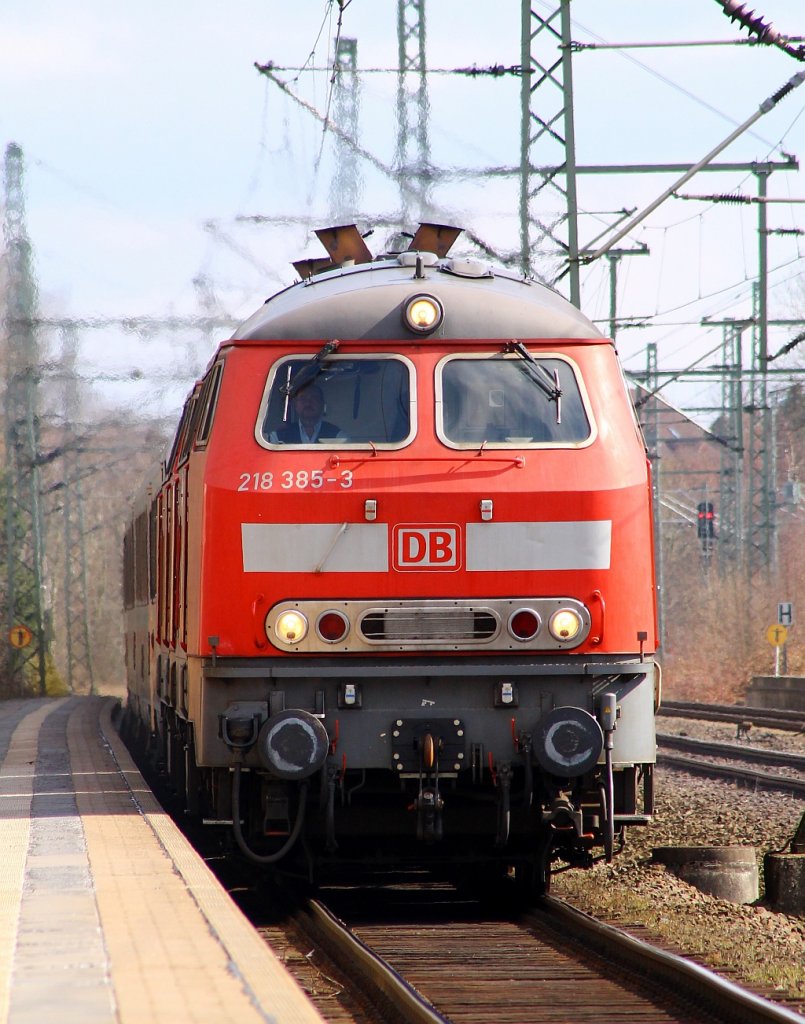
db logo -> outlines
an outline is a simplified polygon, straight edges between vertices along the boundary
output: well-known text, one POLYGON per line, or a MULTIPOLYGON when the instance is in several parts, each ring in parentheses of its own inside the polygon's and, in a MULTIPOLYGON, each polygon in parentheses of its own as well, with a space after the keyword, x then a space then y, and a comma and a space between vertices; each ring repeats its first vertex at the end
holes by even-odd
POLYGON ((460 531, 456 524, 423 526, 419 525, 397 525, 393 532, 393 564, 395 569, 402 571, 456 571, 461 567, 460 531))

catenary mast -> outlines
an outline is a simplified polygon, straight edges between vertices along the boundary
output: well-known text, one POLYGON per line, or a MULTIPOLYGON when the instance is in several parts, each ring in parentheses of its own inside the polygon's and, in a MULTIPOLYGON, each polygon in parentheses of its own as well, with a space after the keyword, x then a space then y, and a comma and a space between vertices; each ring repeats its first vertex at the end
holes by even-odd
POLYGON ((3 224, 6 274, 5 349, 6 364, 5 503, 6 637, 8 655, 7 668, 10 694, 21 695, 33 688, 43 695, 46 691, 46 666, 48 643, 45 621, 43 591, 44 538, 40 482, 39 401, 40 360, 35 328, 37 293, 32 264, 32 251, 25 223, 23 151, 17 143, 7 145, 4 164, 5 207, 3 224))

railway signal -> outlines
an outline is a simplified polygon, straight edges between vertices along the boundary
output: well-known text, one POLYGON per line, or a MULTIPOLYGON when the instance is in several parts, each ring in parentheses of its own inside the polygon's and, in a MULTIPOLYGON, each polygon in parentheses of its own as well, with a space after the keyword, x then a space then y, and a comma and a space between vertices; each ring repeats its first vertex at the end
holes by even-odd
POLYGON ((714 524, 715 514, 712 502, 700 502, 697 506, 697 534, 699 538, 704 540, 714 538, 714 524))
POLYGON ((697 508, 697 536, 701 543, 703 555, 708 559, 712 552, 715 538, 715 515, 713 503, 708 501, 698 503, 697 508))

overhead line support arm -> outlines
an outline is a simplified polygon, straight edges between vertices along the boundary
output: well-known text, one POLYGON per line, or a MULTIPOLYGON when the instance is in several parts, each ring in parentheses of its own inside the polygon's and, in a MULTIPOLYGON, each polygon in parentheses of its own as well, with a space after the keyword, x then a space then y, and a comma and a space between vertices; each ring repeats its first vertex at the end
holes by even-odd
POLYGON ((805 81, 805 72, 799 72, 775 93, 761 104, 759 108, 743 123, 736 128, 732 133, 678 179, 647 207, 633 218, 607 242, 592 253, 581 258, 583 263, 589 263, 599 258, 643 221, 682 186, 763 116, 776 106, 783 98, 805 81))

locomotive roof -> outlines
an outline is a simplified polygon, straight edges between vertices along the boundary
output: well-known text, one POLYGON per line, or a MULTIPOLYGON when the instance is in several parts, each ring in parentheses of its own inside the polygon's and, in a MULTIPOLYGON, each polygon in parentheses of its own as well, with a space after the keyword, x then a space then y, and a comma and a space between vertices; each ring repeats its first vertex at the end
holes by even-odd
POLYGON ((311 276, 270 297, 266 304, 236 330, 231 340, 340 338, 345 339, 399 339, 401 331, 401 306, 410 297, 422 293, 435 296, 444 306, 444 322, 428 339, 469 339, 489 337, 491 321, 494 336, 512 338, 601 339, 603 335, 586 316, 551 288, 477 260, 441 258, 432 252, 406 252, 355 265, 345 264, 311 276))

